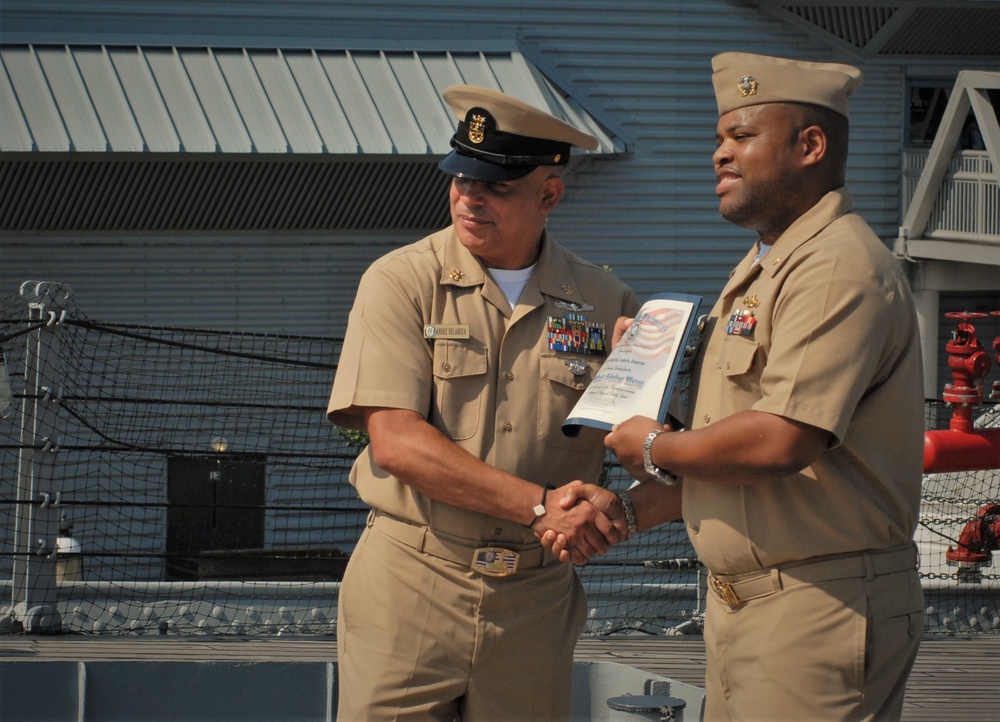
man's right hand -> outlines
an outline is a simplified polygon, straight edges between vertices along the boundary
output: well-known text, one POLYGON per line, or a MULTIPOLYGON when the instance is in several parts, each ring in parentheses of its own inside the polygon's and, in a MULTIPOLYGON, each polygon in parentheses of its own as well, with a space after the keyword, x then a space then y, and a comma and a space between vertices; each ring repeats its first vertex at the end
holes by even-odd
POLYGON ((538 535, 543 546, 565 563, 585 564, 594 556, 605 553, 612 544, 625 540, 628 534, 624 511, 620 501, 615 493, 596 485, 574 482, 558 489, 559 494, 558 501, 559 507, 582 516, 597 513, 595 525, 599 524, 603 517, 612 528, 600 532, 607 543, 603 545, 590 543, 553 529, 548 529, 538 535))
POLYGON ((548 505, 548 512, 537 520, 532 528, 539 541, 547 536, 560 541, 559 551, 567 550, 565 559, 558 554, 562 560, 582 564, 594 556, 606 553, 610 546, 623 540, 628 533, 623 514, 613 511, 611 516, 599 504, 567 502, 568 498, 576 500, 573 490, 589 487, 579 480, 552 491, 548 505))

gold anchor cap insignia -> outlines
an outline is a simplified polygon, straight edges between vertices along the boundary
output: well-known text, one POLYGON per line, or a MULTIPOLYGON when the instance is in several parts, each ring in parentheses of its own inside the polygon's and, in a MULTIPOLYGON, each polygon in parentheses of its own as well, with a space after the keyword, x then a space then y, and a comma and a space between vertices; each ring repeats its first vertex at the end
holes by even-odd
POLYGON ((756 94, 758 85, 757 81, 753 76, 745 75, 737 81, 737 86, 742 96, 745 97, 751 96, 756 94))

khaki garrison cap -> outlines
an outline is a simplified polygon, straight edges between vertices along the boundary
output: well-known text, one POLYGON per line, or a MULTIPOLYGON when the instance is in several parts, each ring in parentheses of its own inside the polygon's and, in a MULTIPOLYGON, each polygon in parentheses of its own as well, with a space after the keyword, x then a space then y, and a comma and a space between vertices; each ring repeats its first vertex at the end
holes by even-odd
POLYGON ((599 146, 596 138, 524 102, 495 90, 467 85, 452 85, 442 92, 460 122, 451 141, 452 150, 439 164, 440 169, 453 176, 489 182, 503 182, 522 177, 541 165, 564 165, 568 162, 572 146, 593 150, 599 146))
POLYGON ((858 68, 843 64, 808 62, 769 56, 735 52, 727 52, 715 56, 712 61, 714 86, 720 116, 738 108, 758 104, 788 102, 812 104, 831 109, 845 117, 849 117, 848 97, 861 84, 862 74, 858 68))

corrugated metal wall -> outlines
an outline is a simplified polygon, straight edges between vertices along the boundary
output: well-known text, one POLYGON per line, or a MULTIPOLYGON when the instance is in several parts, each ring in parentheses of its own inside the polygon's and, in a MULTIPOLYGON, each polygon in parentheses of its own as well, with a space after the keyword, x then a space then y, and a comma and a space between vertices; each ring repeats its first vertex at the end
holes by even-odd
MULTIPOLYGON (((806 59, 854 62, 814 37, 743 2, 720 0, 624 0, 617 2, 557 0, 543 4, 498 0, 488 4, 402 0, 360 3, 254 2, 150 2, 139 6, 119 0, 97 0, 74 4, 7 0, 5 40, 21 42, 30 28, 46 28, 35 41, 276 47, 341 47, 418 46, 424 49, 469 49, 514 42, 540 69, 635 149, 629 158, 586 160, 571 179, 567 198, 549 222, 557 238, 595 262, 609 265, 642 296, 662 290, 696 293, 713 300, 733 264, 755 239, 718 217, 711 163, 716 115, 710 76, 710 58, 724 49, 795 55, 806 59)), ((385 249, 415 238, 413 231, 386 231, 374 237, 362 231, 303 235, 181 233, 146 237, 100 234, 4 234, 0 290, 13 292, 25 278, 60 280, 75 286, 78 304, 88 315, 111 320, 203 325, 255 331, 340 332, 361 269, 385 249)), ((867 79, 854 100, 849 183, 864 214, 886 241, 896 236, 900 175, 898 155, 903 131, 905 69, 900 65, 863 65, 867 79)), ((940 61, 932 72, 951 78, 960 66, 940 61)))
POLYGON ((50 280, 70 284, 79 308, 90 320, 214 329, 314 335, 342 335, 360 275, 373 258, 393 248, 397 239, 384 234, 361 232, 341 235, 199 234, 174 235, 70 234, 5 240, 1 273, 5 293, 16 292, 22 280, 50 280))

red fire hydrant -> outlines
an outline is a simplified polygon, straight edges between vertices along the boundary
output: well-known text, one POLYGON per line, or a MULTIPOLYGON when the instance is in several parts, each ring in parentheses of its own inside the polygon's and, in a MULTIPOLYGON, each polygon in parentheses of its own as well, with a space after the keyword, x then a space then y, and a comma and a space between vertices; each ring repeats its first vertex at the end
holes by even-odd
MULTIPOLYGON (((947 317, 961 320, 946 349, 949 353, 948 365, 953 375, 953 383, 944 387, 943 399, 953 406, 953 414, 948 431, 925 431, 924 473, 939 471, 955 471, 1000 468, 1000 428, 973 429, 972 406, 982 401, 983 390, 977 381, 989 373, 992 362, 976 338, 974 327, 968 322, 972 319, 986 317, 985 313, 948 313, 947 317)), ((949 545, 946 553, 947 564, 958 567, 959 580, 981 582, 981 569, 992 564, 992 553, 1000 548, 1000 504, 989 503, 982 506, 961 532, 955 546, 949 545)), ((1000 381, 994 381, 991 400, 1000 401, 1000 381)), ((992 344, 1000 365, 1000 334, 992 344)), ((1000 310, 989 315, 1000 316, 1000 310)))
POLYGON ((957 329, 953 332, 952 339, 945 347, 948 354, 948 367, 952 370, 953 384, 945 384, 942 397, 944 401, 952 405, 953 411, 950 428, 956 431, 972 431, 974 427, 971 415, 973 406, 983 401, 983 387, 977 382, 989 373, 992 366, 992 361, 977 338, 974 326, 967 321, 979 318, 987 318, 987 313, 957 312, 945 313, 946 318, 960 319, 957 329))
POLYGON ((987 504, 981 507, 973 519, 963 529, 955 547, 949 546, 946 553, 946 560, 949 565, 957 566, 973 579, 980 569, 992 564, 992 552, 1000 549, 1000 504, 987 504))
MULTIPOLYGON (((994 401, 1000 402, 1000 380, 995 380, 993 383, 993 390, 990 398, 994 401)), ((997 334, 992 345, 995 353, 996 354, 997 364, 1000 365, 1000 333, 997 334)), ((1000 318, 1000 310, 990 312, 990 315, 996 317, 1000 318)))
MULTIPOLYGON (((974 406, 982 402, 983 389, 979 381, 990 372, 992 361, 977 338, 974 326, 968 321, 987 317, 987 313, 951 312, 945 316, 960 321, 945 349, 949 352, 948 365, 952 372, 953 382, 945 385, 942 397, 952 408, 952 416, 948 431, 925 431, 924 462, 924 473, 989 469, 1000 468, 1000 428, 986 429, 975 429, 972 415, 974 406)), ((993 346, 1000 351, 1000 337, 993 346)))

